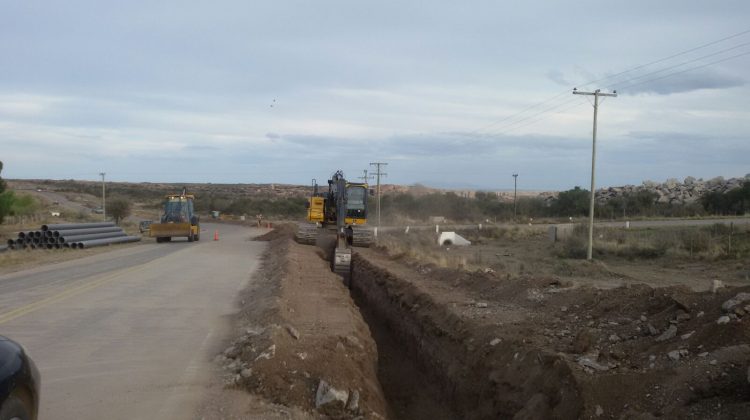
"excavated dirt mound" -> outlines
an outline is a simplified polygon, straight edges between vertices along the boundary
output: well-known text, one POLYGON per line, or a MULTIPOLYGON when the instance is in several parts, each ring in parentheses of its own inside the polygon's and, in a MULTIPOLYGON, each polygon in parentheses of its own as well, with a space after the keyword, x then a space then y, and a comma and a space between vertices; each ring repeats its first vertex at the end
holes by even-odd
POLYGON ((254 240, 259 241, 270 241, 281 238, 289 238, 293 237, 293 235, 297 228, 296 224, 290 223, 278 223, 273 229, 268 232, 264 234, 254 238, 254 240))
POLYGON ((386 405, 377 378, 377 349, 368 329, 341 278, 331 273, 321 251, 315 247, 296 244, 291 239, 290 230, 278 229, 271 240, 263 265, 247 290, 242 292, 242 310, 237 319, 238 330, 237 337, 216 360, 224 368, 227 387, 244 389, 272 403, 301 410, 313 417, 325 416, 329 418, 383 418, 386 414, 386 405))
POLYGON ((636 418, 746 418, 750 408, 750 371, 750 299, 732 307, 721 309, 725 302, 750 288, 721 289, 716 293, 698 293, 680 288, 653 288, 641 285, 604 290, 567 285, 551 278, 501 278, 490 272, 469 272, 403 264, 373 250, 357 250, 351 283, 355 296, 378 339, 381 361, 379 374, 394 417, 401 418, 636 418), (415 390, 405 378, 397 379, 406 355, 436 391, 443 407, 437 415, 419 406, 430 387, 415 390))

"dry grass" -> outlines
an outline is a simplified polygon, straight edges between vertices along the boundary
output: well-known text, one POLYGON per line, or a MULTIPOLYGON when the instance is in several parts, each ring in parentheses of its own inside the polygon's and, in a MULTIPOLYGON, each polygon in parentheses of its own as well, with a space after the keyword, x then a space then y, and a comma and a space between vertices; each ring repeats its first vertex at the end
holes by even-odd
MULTIPOLYGON (((384 251, 393 259, 405 259, 420 265, 432 265, 443 268, 474 270, 485 269, 490 265, 496 268, 505 268, 498 263, 494 252, 484 248, 480 245, 500 242, 511 243, 536 238, 544 234, 545 227, 520 225, 512 227, 483 227, 483 229, 455 230, 460 235, 471 241, 473 245, 468 247, 448 246, 440 246, 437 242, 439 235, 432 230, 413 231, 407 234, 401 233, 390 233, 379 236, 377 240, 376 247, 384 251)), ((522 272, 525 268, 522 263, 517 269, 522 272)), ((449 227, 444 227, 443 231, 455 231, 449 227)))
MULTIPOLYGON (((628 230, 620 228, 596 228, 595 233, 594 247, 597 257, 622 257, 630 260, 647 259, 657 259, 663 257, 703 260, 741 259, 750 257, 750 226, 731 227, 720 223, 712 226, 633 229, 628 230)), ((577 225, 569 236, 556 248, 558 256, 566 258, 585 258, 587 242, 587 228, 583 225, 577 225)))

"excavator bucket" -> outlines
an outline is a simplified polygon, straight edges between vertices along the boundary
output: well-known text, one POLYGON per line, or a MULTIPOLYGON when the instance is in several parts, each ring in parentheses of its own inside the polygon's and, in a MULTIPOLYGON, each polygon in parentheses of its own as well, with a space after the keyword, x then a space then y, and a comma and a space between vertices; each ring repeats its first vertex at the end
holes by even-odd
POLYGON ((347 248, 337 247, 334 252, 333 267, 333 272, 340 274, 346 274, 350 273, 351 268, 352 252, 351 248, 347 248))

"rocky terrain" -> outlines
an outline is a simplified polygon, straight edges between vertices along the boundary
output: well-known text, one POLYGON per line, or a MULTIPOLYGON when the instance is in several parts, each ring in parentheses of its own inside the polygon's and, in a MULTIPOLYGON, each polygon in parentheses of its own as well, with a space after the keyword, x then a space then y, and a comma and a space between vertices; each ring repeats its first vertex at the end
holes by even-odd
POLYGON ((741 186, 743 182, 750 180, 750 173, 743 178, 732 178, 726 179, 720 176, 708 180, 698 179, 689 176, 681 182, 674 178, 669 179, 662 183, 651 181, 644 181, 640 186, 630 185, 605 188, 597 190, 597 199, 601 202, 605 202, 611 199, 630 194, 638 193, 640 191, 648 191, 657 194, 657 203, 682 204, 688 204, 696 202, 705 194, 713 192, 717 192, 722 193, 741 186))

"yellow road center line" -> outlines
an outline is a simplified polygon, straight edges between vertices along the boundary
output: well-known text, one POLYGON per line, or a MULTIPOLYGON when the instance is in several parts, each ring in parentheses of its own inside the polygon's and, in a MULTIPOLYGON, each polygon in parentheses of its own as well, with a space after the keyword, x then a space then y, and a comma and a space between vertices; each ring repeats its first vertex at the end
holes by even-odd
MULTIPOLYGON (((20 307, 0 315, 0 325, 49 305, 83 293, 108 283, 124 275, 147 267, 155 263, 163 257, 158 258, 143 264, 122 270, 95 281, 89 282, 76 287, 72 287, 57 294, 20 307)), ((167 255, 173 255, 184 251, 191 248, 185 248, 181 250, 167 255)))

